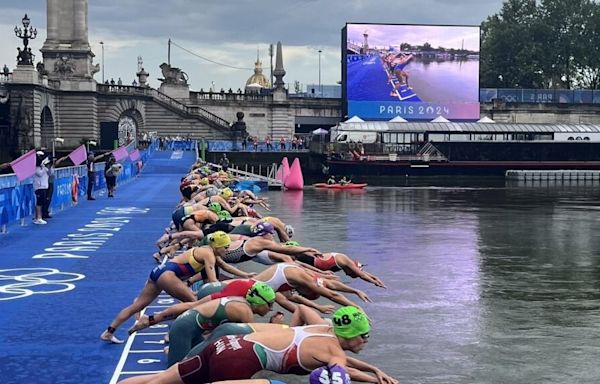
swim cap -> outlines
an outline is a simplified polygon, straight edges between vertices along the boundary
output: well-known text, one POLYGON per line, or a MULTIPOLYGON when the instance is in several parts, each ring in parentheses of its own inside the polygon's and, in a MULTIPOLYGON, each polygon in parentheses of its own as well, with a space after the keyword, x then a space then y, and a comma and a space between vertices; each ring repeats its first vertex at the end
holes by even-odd
POLYGON ((272 224, 271 223, 263 222, 259 222, 252 226, 252 231, 255 235, 260 236, 262 236, 268 234, 272 234, 275 230, 272 224))
POLYGON ((227 247, 231 244, 231 239, 228 234, 223 231, 217 231, 213 233, 212 233, 207 236, 209 245, 213 248, 218 248, 227 247))
POLYGON ((206 193, 207 197, 211 197, 217 195, 218 191, 216 188, 212 187, 206 190, 206 193))
POLYGON ((203 177, 205 178, 200 179, 200 185, 208 185, 209 183, 209 181, 207 177, 203 177))
POLYGON ((318 368, 312 371, 309 378, 309 384, 350 384, 351 382, 350 376, 344 367, 335 364, 331 367, 327 366, 318 368))
POLYGON ((267 284, 263 282, 255 282, 249 290, 245 298, 248 303, 252 305, 257 305, 272 304, 275 300, 276 295, 272 287, 267 284))
POLYGON ((209 202, 208 209, 211 211, 215 213, 219 213, 222 209, 221 205, 217 202, 211 202, 210 204, 209 202))
POLYGON ((294 228, 290 225, 285 225, 285 230, 289 238, 292 238, 294 234, 294 228))
POLYGON ((365 314, 354 306, 344 306, 335 311, 332 317, 334 332, 337 336, 347 339, 366 334, 369 332, 370 328, 369 322, 365 314))
POLYGON ((224 199, 228 199, 232 197, 233 195, 233 191, 228 187, 227 187, 223 189, 220 194, 224 199))
POLYGON ((289 246, 300 246, 299 242, 292 240, 290 240, 286 242, 285 241, 284 245, 289 246))
POLYGON ((218 221, 230 222, 232 221, 232 217, 230 213, 229 212, 225 210, 221 210, 221 211, 216 214, 219 216, 219 217, 218 221))

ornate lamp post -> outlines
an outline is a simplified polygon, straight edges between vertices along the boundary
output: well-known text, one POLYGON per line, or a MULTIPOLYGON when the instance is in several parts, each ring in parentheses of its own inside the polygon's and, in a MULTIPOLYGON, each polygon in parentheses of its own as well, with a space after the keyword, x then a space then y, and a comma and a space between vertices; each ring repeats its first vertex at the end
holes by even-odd
POLYGON ((18 47, 18 53, 17 59, 18 65, 33 65, 34 56, 31 51, 31 48, 28 47, 29 40, 35 39, 37 35, 37 29, 30 26, 30 20, 26 13, 23 19, 22 18, 23 30, 19 27, 15 26, 14 32, 17 37, 23 40, 23 51, 18 47))

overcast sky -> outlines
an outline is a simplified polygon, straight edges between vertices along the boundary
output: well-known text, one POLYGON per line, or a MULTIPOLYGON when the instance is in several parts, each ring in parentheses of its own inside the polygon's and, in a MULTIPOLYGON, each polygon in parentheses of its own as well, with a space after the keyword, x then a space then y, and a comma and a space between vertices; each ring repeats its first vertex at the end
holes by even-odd
MULTIPOLYGON (((291 84, 297 79, 302 85, 319 83, 319 50, 321 50, 321 84, 334 84, 341 79, 340 68, 341 29, 348 23, 438 24, 447 25, 479 25, 487 16, 500 12, 503 0, 89 0, 89 42, 99 64, 102 56, 99 42, 104 41, 105 79, 121 77, 126 84, 130 84, 135 77, 138 56, 142 56, 145 69, 150 73, 151 86, 158 87, 161 74, 159 65, 167 60, 167 42, 169 38, 179 45, 198 55, 224 65, 212 63, 173 46, 171 50, 171 64, 182 69, 189 75, 190 88, 208 90, 213 82, 216 89, 243 88, 247 79, 252 75, 258 49, 266 77, 270 76, 268 49, 270 43, 282 42, 286 84, 291 84)), ((30 43, 37 56, 36 60, 41 60, 40 49, 46 37, 46 0, 0 0, 0 66, 7 64, 12 70, 16 65, 16 47, 22 43, 15 37, 13 29, 27 12, 32 25, 38 29, 38 37, 30 43)), ((101 81, 101 73, 96 73, 96 80, 101 81)))

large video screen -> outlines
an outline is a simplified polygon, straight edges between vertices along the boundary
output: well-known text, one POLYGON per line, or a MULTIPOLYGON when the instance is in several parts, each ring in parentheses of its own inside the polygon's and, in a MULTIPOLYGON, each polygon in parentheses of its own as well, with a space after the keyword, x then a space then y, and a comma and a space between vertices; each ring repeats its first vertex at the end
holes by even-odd
POLYGON ((386 24, 347 24, 342 31, 343 67, 343 91, 349 117, 356 115, 363 119, 376 120, 387 120, 400 116, 408 120, 431 120, 439 116, 452 120, 478 120, 480 115, 479 94, 479 63, 480 31, 478 26, 392 25, 386 24))

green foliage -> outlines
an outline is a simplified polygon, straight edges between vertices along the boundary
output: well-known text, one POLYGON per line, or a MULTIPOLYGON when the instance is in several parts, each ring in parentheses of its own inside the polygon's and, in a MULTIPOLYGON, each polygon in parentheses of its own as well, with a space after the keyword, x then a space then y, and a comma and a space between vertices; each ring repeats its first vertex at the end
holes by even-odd
POLYGON ((600 81, 600 48, 598 43, 600 36, 600 5, 591 0, 507 0, 499 13, 489 17, 481 25, 482 36, 481 51, 481 74, 480 79, 482 87, 565 88, 597 88, 600 81))

